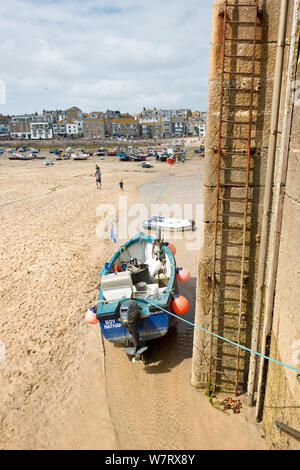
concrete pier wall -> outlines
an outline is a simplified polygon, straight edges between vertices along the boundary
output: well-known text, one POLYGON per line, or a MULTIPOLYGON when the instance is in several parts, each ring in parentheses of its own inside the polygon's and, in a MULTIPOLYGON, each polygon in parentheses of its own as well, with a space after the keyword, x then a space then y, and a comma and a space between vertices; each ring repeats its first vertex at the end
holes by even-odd
MULTIPOLYGON (((262 8, 261 26, 258 30, 258 42, 256 50, 254 109, 253 114, 251 169, 250 175, 249 208, 250 217, 246 251, 249 262, 247 269, 245 302, 247 306, 241 329, 241 344, 251 348, 251 340, 262 214, 269 138, 277 40, 281 0, 265 0, 259 3, 262 8)), ((274 309, 274 314, 270 354, 284 362, 300 365, 299 265, 299 225, 300 221, 299 164, 300 144, 299 137, 300 107, 295 106, 286 186, 274 309)), ((216 207, 217 163, 217 154, 221 92, 223 18, 219 13, 226 3, 221 0, 216 0, 212 9, 212 24, 210 45, 209 93, 203 194, 204 212, 204 244, 199 257, 196 314, 195 323, 209 330, 214 327, 211 317, 211 301, 212 269, 216 207)), ((289 440, 281 437, 282 432, 272 428, 272 419, 288 419, 299 430, 298 414, 300 398, 300 386, 295 373, 280 369, 275 365, 269 363, 263 421, 270 446, 286 448, 293 447, 289 440)), ((225 373, 212 378, 223 389, 233 389, 235 385, 226 379, 226 370, 236 368, 236 348, 227 349, 220 344, 211 347, 209 335, 196 328, 194 334, 194 339, 191 384, 203 388, 208 386, 209 370, 212 359, 221 355, 220 369, 225 373)), ((284 99, 286 95, 287 76, 293 14, 295 4, 294 0, 289 3, 283 75, 279 130, 282 128, 284 99)), ((215 310, 221 335, 235 342, 237 335, 237 323, 233 316, 232 322, 225 325, 220 319, 233 312, 219 305, 215 310)), ((247 389, 249 365, 249 352, 241 354, 240 370, 241 392, 247 389)), ((251 44, 232 43, 230 55, 251 55, 251 44)), ((244 166, 244 156, 228 157, 226 166, 244 166)), ((250 9, 246 8, 241 14, 234 12, 234 21, 249 21, 250 9)), ((249 71, 249 64, 245 61, 238 64, 230 62, 234 70, 249 71)), ((235 79, 234 86, 249 88, 249 78, 235 79)), ((235 121, 246 120, 247 116, 242 109, 237 109, 234 117, 235 121)), ((246 104, 244 93, 235 98, 234 104, 246 104)), ((246 27, 239 27, 239 37, 248 37, 246 27)), ((228 135, 234 131, 229 123, 222 131, 228 135)), ((241 191, 237 187, 231 197, 242 197, 241 191)), ((246 125, 237 130, 242 137, 247 132, 246 125)), ((277 155, 281 147, 281 133, 277 137, 277 155)), ((224 257, 236 254, 234 250, 222 252, 224 257)), ((222 289, 221 279, 216 279, 216 289, 222 289)), ((230 205, 230 212, 239 211, 238 206, 230 205)), ((261 337, 264 314, 262 310, 260 329, 261 337)), ((238 180, 238 175, 231 171, 231 179, 238 180)), ((231 144, 231 150, 239 150, 238 144, 231 144)), ((231 236, 226 242, 239 241, 231 236)), ((238 269, 233 262, 229 269, 238 269)), ((236 220, 229 218, 229 223, 234 224, 236 220)), ((226 84, 231 86, 232 82, 228 80, 226 84)), ((228 97, 224 94, 224 103, 228 97)))

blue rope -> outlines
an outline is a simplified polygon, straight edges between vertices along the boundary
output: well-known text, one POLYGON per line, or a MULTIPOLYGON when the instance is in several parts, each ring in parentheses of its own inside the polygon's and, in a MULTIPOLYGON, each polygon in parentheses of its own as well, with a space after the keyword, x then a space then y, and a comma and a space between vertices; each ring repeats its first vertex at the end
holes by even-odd
POLYGON ((151 302, 147 299, 145 299, 148 303, 154 306, 180 320, 192 326, 200 329, 205 332, 231 344, 247 351, 255 354, 268 360, 273 362, 290 369, 299 373, 300 371, 300 370, 292 366, 286 364, 274 359, 264 355, 251 349, 227 339, 223 337, 204 328, 194 324, 166 310, 160 306, 155 304, 151 302))

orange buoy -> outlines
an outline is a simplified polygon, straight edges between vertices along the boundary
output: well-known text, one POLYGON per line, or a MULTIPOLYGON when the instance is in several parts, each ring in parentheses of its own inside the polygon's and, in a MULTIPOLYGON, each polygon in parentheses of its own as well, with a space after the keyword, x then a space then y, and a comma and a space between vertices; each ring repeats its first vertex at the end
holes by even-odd
POLYGON ((189 280, 190 278, 190 271, 188 269, 184 268, 178 268, 178 270, 176 276, 177 280, 181 282, 185 282, 189 280))
POLYGON ((166 242, 165 245, 166 245, 173 255, 174 257, 176 253, 176 249, 175 245, 171 244, 173 243, 166 242))
POLYGON ((114 265, 113 269, 115 273, 119 272, 123 272, 123 271, 122 267, 118 264, 116 265, 114 265))
POLYGON ((171 303, 171 306, 174 312, 177 314, 181 315, 186 314, 189 309, 189 302, 187 298, 183 296, 179 295, 174 295, 174 297, 171 303))
POLYGON ((167 161, 169 164, 174 164, 175 162, 175 160, 173 158, 169 157, 168 156, 167 161))
POLYGON ((96 311, 95 306, 93 309, 89 309, 86 313, 85 318, 86 322, 91 325, 97 324, 98 322, 96 314, 96 311))

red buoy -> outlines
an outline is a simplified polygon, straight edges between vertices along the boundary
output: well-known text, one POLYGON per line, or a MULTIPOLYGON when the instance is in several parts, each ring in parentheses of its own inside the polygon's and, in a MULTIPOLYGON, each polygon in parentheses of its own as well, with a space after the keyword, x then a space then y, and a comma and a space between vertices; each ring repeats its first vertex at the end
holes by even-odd
POLYGON ((173 158, 169 157, 167 159, 167 163, 172 164, 176 163, 175 162, 175 160, 173 158))
POLYGON ((173 243, 166 242, 166 245, 173 255, 174 257, 176 253, 176 249, 175 245, 171 244, 173 243))
POLYGON ((185 282, 189 280, 190 278, 190 271, 188 269, 184 268, 178 268, 178 273, 177 271, 176 277, 179 282, 185 282))
POLYGON ((85 318, 86 322, 91 325, 97 324, 98 322, 96 314, 92 309, 89 309, 86 313, 85 318))
POLYGON ((176 314, 183 315, 189 310, 189 303, 188 299, 183 296, 179 295, 180 296, 174 296, 174 298, 171 303, 171 306, 173 310, 176 314))

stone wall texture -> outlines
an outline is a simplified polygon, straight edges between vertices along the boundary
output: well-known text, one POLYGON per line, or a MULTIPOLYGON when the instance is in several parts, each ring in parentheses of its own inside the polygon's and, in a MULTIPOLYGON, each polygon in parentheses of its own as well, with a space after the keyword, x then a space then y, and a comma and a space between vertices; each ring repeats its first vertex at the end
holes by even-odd
MULTIPOLYGON (((248 227, 246 239, 247 275, 245 279, 245 314, 242 320, 241 343, 251 348, 252 317, 255 293, 268 148, 278 29, 280 13, 280 0, 264 0, 259 3, 262 8, 261 25, 258 31, 258 43, 256 49, 255 76, 255 86, 251 153, 248 227)), ((279 257, 270 352, 271 357, 300 368, 299 264, 300 194, 299 178, 300 162, 300 95, 299 106, 295 102, 285 193, 279 257)), ((195 323, 209 330, 213 328, 211 315, 211 295, 216 205, 217 167, 217 153, 220 111, 222 55, 223 18, 219 13, 226 3, 221 0, 215 0, 212 10, 212 23, 210 45, 209 91, 203 196, 204 208, 204 245, 200 253, 195 323)), ((280 420, 299 430, 300 384, 294 372, 269 362, 263 414, 263 422, 270 447, 285 448, 297 448, 295 439, 274 428, 274 420, 280 420)), ((221 341, 211 343, 210 336, 195 327, 191 382, 194 387, 207 387, 211 362, 220 360, 219 367, 222 373, 212 378, 221 389, 233 389, 234 385, 231 380, 226 380, 226 371, 236 367, 236 348, 229 347, 221 341)), ((230 304, 215 309, 220 334, 235 342, 237 337, 237 324, 236 313, 230 304), (221 320, 226 314, 227 321, 221 320)), ((279 127, 282 128, 284 99, 286 94, 288 63, 294 5, 293 0, 289 2, 279 127)), ((246 391, 248 377, 249 353, 242 352, 240 360, 240 390, 246 391)), ((251 45, 246 43, 231 43, 230 55, 251 55, 251 45)), ((244 156, 227 156, 226 167, 239 167, 244 165, 244 156)), ((244 72, 250 71, 247 61, 236 63, 230 58, 227 67, 244 72)), ((249 77, 225 81, 226 86, 249 87, 249 77)), ((249 21, 250 9, 243 9, 243 13, 234 12, 232 20, 249 21)), ((227 119, 246 120, 247 116, 242 108, 235 108, 234 116, 230 113, 227 119)), ((242 93, 234 98, 234 104, 247 104, 247 97, 242 93)), ((221 134, 230 135, 234 132, 231 124, 223 125, 221 134)), ((237 181, 240 174, 230 170, 227 181, 237 181)), ((235 256, 234 248, 224 248, 223 256, 235 256)), ((239 27, 239 37, 248 37, 247 27, 239 27)), ((242 197, 241 189, 235 188, 230 197, 242 197)), ((231 103, 232 96, 224 93, 223 103, 231 103)), ((237 265, 228 263, 222 268, 234 271, 237 265)), ((247 126, 241 126, 236 132, 243 136, 247 126)), ((222 290, 222 283, 220 277, 216 281, 216 289, 222 290)), ((279 132, 277 139, 277 154, 280 150, 281 136, 279 132)), ((241 210, 231 202, 230 213, 241 210)), ((231 150, 240 150, 239 145, 231 142, 231 150)), ((228 243, 236 242, 231 233, 228 243)), ((236 221, 229 219, 229 223, 233 225, 236 221)))

